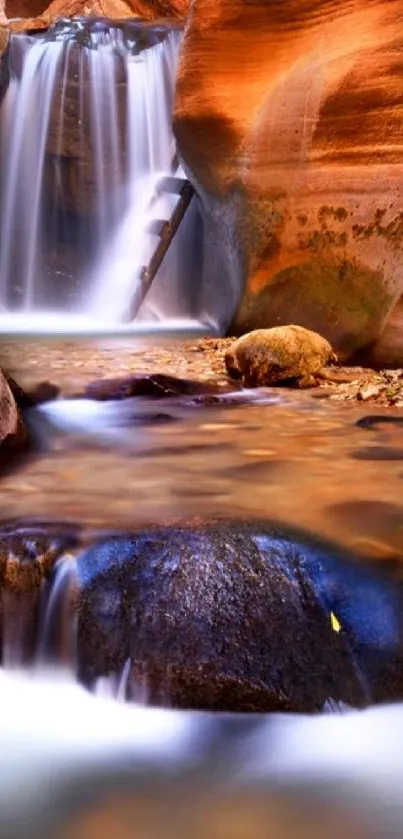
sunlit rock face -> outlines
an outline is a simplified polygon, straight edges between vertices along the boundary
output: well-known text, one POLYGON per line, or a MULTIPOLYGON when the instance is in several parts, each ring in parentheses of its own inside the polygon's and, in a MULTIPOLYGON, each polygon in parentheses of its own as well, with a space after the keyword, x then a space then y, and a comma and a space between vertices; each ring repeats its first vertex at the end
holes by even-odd
POLYGON ((222 288, 222 323, 236 331, 294 322, 322 333, 345 358, 382 336, 388 316, 403 291, 402 253, 403 219, 401 122, 403 114, 402 34, 396 24, 403 11, 403 0, 353 0, 347 4, 337 0, 255 0, 229 3, 224 0, 193 0, 188 20, 177 89, 175 127, 181 153, 199 193, 203 207, 206 236, 205 270, 214 284, 222 288))
POLYGON ((0 0, 0 23, 11 21, 8 25, 15 31, 46 28, 58 18, 93 15, 119 20, 136 17, 146 20, 155 20, 161 18, 184 18, 187 12, 188 0, 141 0, 96 0, 53 0, 50 4, 48 0, 0 0))

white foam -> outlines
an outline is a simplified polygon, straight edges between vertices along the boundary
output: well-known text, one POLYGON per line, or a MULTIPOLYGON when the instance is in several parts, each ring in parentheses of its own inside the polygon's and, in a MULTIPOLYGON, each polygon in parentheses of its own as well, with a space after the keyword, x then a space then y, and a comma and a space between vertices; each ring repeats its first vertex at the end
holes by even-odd
POLYGON ((95 336, 137 336, 171 335, 180 337, 186 335, 195 337, 213 333, 213 329, 197 320, 169 318, 162 320, 141 320, 126 324, 119 324, 89 315, 73 314, 66 314, 58 312, 33 312, 24 312, 0 313, 0 335, 6 335, 32 337, 53 336, 57 337, 66 336, 88 337, 95 336))

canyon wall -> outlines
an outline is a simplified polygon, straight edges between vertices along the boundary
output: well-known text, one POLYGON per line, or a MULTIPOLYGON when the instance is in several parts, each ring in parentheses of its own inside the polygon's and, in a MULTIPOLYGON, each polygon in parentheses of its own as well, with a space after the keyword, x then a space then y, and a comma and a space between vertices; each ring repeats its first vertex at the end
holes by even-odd
POLYGON ((91 15, 122 20, 137 17, 150 21, 165 18, 184 19, 188 6, 188 0, 51 0, 0 0, 0 25, 6 25, 13 31, 37 30, 46 28, 54 21, 60 18, 71 18, 75 16, 86 16, 91 15))
POLYGON ((181 58, 174 122, 181 155, 201 200, 206 234, 204 268, 209 284, 222 288, 220 323, 233 332, 293 322, 318 330, 328 338, 345 359, 381 340, 387 348, 381 363, 403 363, 403 346, 396 346, 401 332, 396 327, 396 306, 403 291, 403 185, 403 33, 398 23, 403 13, 402 0, 192 0, 181 58), (385 339, 390 314, 394 323, 393 340, 385 339))

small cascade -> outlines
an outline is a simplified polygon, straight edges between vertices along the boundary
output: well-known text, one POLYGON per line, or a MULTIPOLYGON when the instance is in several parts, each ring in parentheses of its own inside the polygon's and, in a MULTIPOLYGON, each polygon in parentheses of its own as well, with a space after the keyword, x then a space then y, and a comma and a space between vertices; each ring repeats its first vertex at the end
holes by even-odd
POLYGON ((135 314, 142 319, 197 319, 198 277, 193 273, 198 261, 194 257, 194 235, 189 235, 189 225, 199 225, 200 219, 194 208, 185 227, 177 234, 159 268, 149 304, 140 293, 145 270, 157 249, 163 228, 175 214, 180 195, 163 187, 173 178, 185 178, 177 159, 171 121, 181 30, 133 21, 120 23, 88 18, 59 22, 44 33, 12 36, 6 57, 10 78, 0 109, 0 312, 17 322, 41 312, 46 317, 71 315, 81 330, 93 324, 102 327, 121 324, 135 314), (190 273, 194 292, 189 286, 189 260, 193 260, 190 273))
MULTIPOLYGON (((93 689, 93 693, 98 696, 117 699, 116 700, 124 703, 127 699, 128 688, 131 665, 131 660, 129 657, 123 666, 121 673, 116 676, 102 676, 97 678, 93 689)), ((145 700, 143 703, 136 702, 138 704, 146 704, 145 700)))
POLYGON ((77 641, 76 618, 74 610, 74 600, 77 584, 77 573, 75 557, 66 553, 57 562, 51 579, 46 587, 46 591, 41 599, 39 631, 35 658, 38 666, 48 663, 66 667, 74 673, 76 672, 77 649, 77 641))

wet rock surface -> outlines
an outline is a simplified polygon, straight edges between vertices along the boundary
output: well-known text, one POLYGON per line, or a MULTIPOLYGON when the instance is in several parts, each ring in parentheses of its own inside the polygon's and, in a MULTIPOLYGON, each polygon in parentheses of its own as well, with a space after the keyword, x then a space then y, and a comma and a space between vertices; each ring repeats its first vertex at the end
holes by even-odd
POLYGON ((0 370, 0 466, 3 465, 7 458, 15 455, 26 448, 28 440, 26 430, 19 410, 6 378, 0 370))
POLYGON ((47 524, 27 520, 15 521, 0 526, 0 616, 1 638, 1 661, 3 666, 32 665, 37 651, 38 637, 42 616, 41 611, 45 608, 47 593, 46 585, 51 581, 52 571, 60 557, 77 545, 77 527, 55 522, 47 524))
POLYGON ((140 528, 126 533, 83 533, 78 526, 24 521, 4 523, 0 531, 3 660, 28 663, 50 661, 66 664, 66 638, 77 626, 75 653, 68 662, 83 683, 94 690, 101 678, 120 680, 125 699, 165 706, 243 711, 248 710, 320 711, 329 699, 358 707, 403 697, 403 621, 401 617, 402 583, 351 562, 352 557, 306 534, 258 521, 227 520, 189 523, 181 526, 140 528))
POLYGON ((60 388, 56 385, 50 382, 41 382, 26 392, 11 376, 6 376, 7 383, 15 400, 17 406, 21 411, 49 401, 52 401, 58 397, 60 393, 60 388))
POLYGON ((136 396, 157 399, 169 398, 181 396, 190 397, 207 397, 211 395, 218 395, 223 389, 213 382, 202 382, 197 380, 185 379, 161 373, 146 375, 136 375, 112 379, 105 379, 90 383, 84 390, 82 396, 99 401, 118 401, 136 396))
POLYGON ((113 671, 130 658, 129 692, 135 700, 145 694, 150 703, 181 707, 229 710, 319 710, 329 696, 355 704, 366 703, 350 663, 344 639, 332 630, 330 616, 317 601, 309 575, 304 579, 304 559, 295 555, 295 545, 262 534, 244 531, 236 523, 227 527, 146 531, 133 538, 114 539, 92 549, 78 560, 78 574, 82 587, 79 612, 78 641, 83 680, 113 671))

